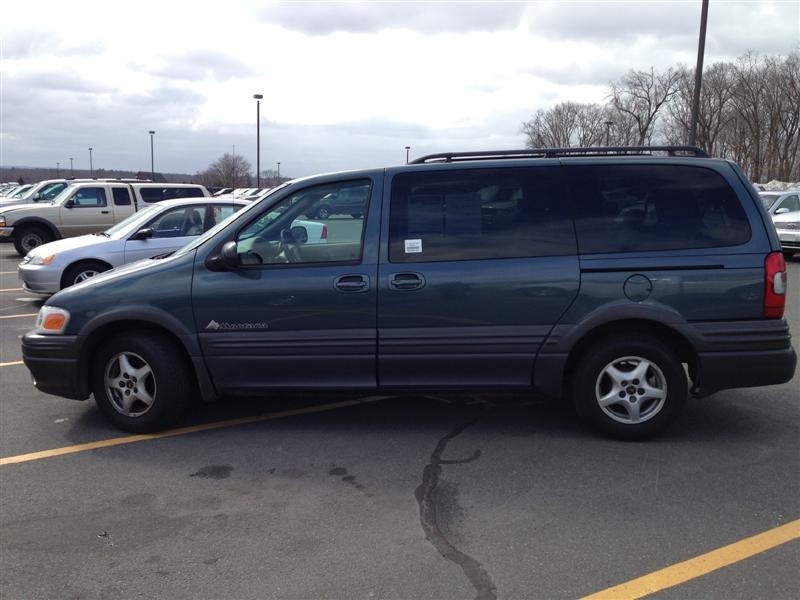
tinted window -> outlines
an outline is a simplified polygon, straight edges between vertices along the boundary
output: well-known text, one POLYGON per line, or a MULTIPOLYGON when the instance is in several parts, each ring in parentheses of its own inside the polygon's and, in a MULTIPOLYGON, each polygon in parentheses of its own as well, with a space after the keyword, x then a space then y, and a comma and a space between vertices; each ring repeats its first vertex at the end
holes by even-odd
POLYGON ((707 248, 741 244, 750 240, 750 227, 745 213, 735 193, 721 176, 709 169, 675 165, 600 165, 594 166, 569 166, 567 170, 574 200, 579 249, 581 253, 603 253, 707 248))
POLYGON ((393 178, 390 223, 390 261, 395 262, 423 262, 565 255, 575 252, 573 227, 567 213, 560 176, 560 167, 535 167, 498 169, 435 171, 401 174, 393 178))
POLYGON ((131 203, 130 193, 128 189, 124 188, 116 187, 112 188, 113 200, 115 205, 130 205, 131 203))
POLYGON ((160 188, 150 188, 144 187, 139 189, 140 194, 143 200, 144 201, 149 203, 152 202, 160 202, 163 198, 163 190, 160 188))
POLYGON ((40 200, 50 200, 54 198, 68 185, 65 183, 55 183, 47 186, 40 191, 40 200))
POLYGON ((258 216, 241 230, 237 239, 240 257, 243 264, 256 265, 260 264, 358 262, 361 258, 364 223, 364 215, 319 218, 320 208, 327 203, 331 195, 346 194, 353 188, 369 185, 369 181, 357 180, 356 181, 333 183, 304 189, 292 194, 258 216))
POLYGON ((74 207, 102 207, 107 205, 104 188, 80 188, 72 197, 74 207))
POLYGON ((161 196, 163 200, 172 199, 176 199, 196 197, 203 197, 202 189, 192 187, 190 188, 164 188, 161 192, 161 196))

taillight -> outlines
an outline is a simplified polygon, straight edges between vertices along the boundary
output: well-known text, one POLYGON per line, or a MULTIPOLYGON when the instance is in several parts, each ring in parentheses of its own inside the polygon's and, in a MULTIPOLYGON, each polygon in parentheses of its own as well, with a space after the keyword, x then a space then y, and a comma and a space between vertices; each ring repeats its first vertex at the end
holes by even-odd
POLYGON ((322 231, 321 234, 321 239, 327 239, 328 235, 328 230, 327 225, 323 225, 322 231))
POLYGON ((767 256, 765 263, 765 290, 763 314, 765 318, 781 318, 784 314, 787 283, 787 277, 785 260, 782 252, 773 252, 767 256))

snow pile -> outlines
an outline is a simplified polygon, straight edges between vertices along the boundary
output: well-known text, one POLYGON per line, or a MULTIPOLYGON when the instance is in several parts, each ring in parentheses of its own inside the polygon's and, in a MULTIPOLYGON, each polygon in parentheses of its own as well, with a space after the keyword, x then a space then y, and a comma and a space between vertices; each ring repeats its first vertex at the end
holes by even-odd
POLYGON ((784 182, 776 180, 773 180, 765 184, 756 184, 757 188, 762 191, 776 192, 788 190, 793 189, 800 189, 800 182, 792 183, 788 182, 784 182))

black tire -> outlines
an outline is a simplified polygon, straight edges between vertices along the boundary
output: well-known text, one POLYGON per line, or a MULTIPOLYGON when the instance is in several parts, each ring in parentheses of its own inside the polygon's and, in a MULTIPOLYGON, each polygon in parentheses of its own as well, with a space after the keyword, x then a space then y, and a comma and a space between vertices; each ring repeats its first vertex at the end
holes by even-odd
POLYGON ((120 429, 134 433, 148 433, 164 429, 175 423, 186 411, 190 402, 190 391, 194 389, 193 378, 186 356, 172 341, 156 333, 127 332, 116 335, 103 345, 94 356, 94 371, 92 375, 92 388, 96 404, 108 419, 120 429), (132 377, 123 379, 119 371, 119 356, 124 353, 132 367, 141 368, 142 362, 136 361, 137 357, 150 367, 151 373, 138 380, 133 379, 133 386, 144 384, 147 388, 146 393, 153 399, 148 409, 139 401, 130 407, 130 414, 124 414, 121 404, 125 401, 122 391, 130 393, 139 388, 123 389, 112 398, 106 387, 106 373, 127 383, 132 377))
POLYGON ((783 250, 782 252, 784 257, 786 260, 790 260, 795 255, 797 251, 793 250, 783 250))
POLYGON ((61 283, 61 289, 74 285, 81 282, 77 280, 83 275, 85 279, 87 273, 99 274, 112 268, 107 264, 99 261, 82 261, 72 265, 65 270, 62 276, 61 283))
POLYGON ((688 380, 682 364, 677 355, 659 340, 646 336, 607 337, 595 343, 580 356, 570 374, 568 383, 572 402, 578 414, 589 426, 603 435, 622 440, 639 440, 652 437, 664 429, 677 415, 685 403, 688 395, 688 380), (634 377, 637 365, 646 370, 646 381, 620 379, 626 386, 619 386, 606 371, 609 366, 616 367, 615 373, 624 374, 628 372, 634 377), (602 409, 598 397, 608 397, 611 404, 602 409), (663 399, 649 395, 648 390, 659 391, 664 392, 663 399), (633 420, 633 414, 639 414, 641 421, 633 420))
POLYGON ((14 232, 14 246, 18 254, 23 257, 36 247, 40 246, 53 240, 53 236, 42 227, 34 226, 22 226, 19 230, 14 232))
POLYGON ((323 205, 317 209, 315 216, 318 219, 327 219, 332 215, 330 207, 323 205))

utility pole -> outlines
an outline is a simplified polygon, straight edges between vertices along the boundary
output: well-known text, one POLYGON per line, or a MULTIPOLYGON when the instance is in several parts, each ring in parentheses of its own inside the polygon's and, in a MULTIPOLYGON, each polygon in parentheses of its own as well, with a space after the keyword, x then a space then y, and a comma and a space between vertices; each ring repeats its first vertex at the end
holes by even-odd
POLYGON ((154 171, 154 134, 157 133, 153 130, 148 131, 150 135, 151 149, 151 179, 155 182, 154 171))
POLYGON ((406 164, 410 163, 409 162, 409 156, 410 146, 408 145, 405 146, 406 154, 406 164))
POLYGON ((606 127, 606 146, 609 147, 610 145, 610 128, 613 126, 614 122, 610 120, 608 120, 604 122, 604 123, 606 127))
POLYGON ((60 178, 60 162, 57 162, 57 178, 60 178))
POLYGON ((70 162, 70 177, 73 178, 74 178, 73 160, 73 156, 69 158, 70 162))
MULTIPOLYGON (((279 160, 277 163, 277 179, 280 180, 280 166, 281 164, 279 160)), ((279 181, 278 182, 279 184, 279 181)))
POLYGON ((690 135, 689 138, 689 145, 692 146, 696 145, 697 130, 699 115, 700 95, 701 91, 705 41, 706 37, 707 20, 709 3, 708 0, 702 0, 701 20, 695 76, 695 82, 693 98, 690 135))
POLYGON ((92 154, 93 148, 89 146, 88 150, 89 150, 90 170, 90 178, 94 178, 93 171, 93 161, 92 154))
POLYGON ((254 94, 253 98, 256 99, 257 115, 257 162, 257 166, 256 170, 257 178, 257 188, 261 188, 260 179, 260 101, 264 96, 261 94, 254 94))

